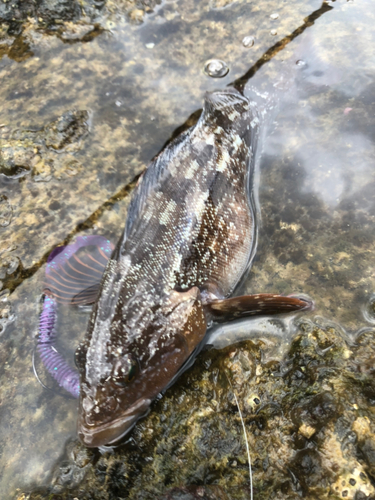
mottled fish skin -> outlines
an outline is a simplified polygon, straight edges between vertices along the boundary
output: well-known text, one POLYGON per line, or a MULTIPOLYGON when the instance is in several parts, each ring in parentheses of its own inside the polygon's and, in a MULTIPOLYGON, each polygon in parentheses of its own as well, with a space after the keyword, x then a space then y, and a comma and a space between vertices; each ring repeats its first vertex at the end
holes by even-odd
POLYGON ((251 193, 251 181, 258 134, 259 121, 255 105, 233 88, 206 95, 203 112, 197 124, 170 143, 150 165, 140 179, 133 195, 124 232, 106 268, 97 302, 94 307, 85 339, 76 352, 76 360, 81 376, 81 386, 78 433, 84 445, 95 447, 114 442, 128 432, 139 417, 147 411, 152 400, 169 385, 203 339, 210 319, 204 305, 213 299, 223 299, 231 293, 249 266, 254 252, 255 236, 254 212, 251 193))

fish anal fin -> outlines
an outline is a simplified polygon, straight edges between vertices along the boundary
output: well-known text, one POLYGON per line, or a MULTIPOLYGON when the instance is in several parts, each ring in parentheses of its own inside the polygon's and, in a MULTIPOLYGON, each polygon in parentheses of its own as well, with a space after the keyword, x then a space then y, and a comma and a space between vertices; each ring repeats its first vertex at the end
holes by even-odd
POLYGON ((308 310, 312 308, 313 304, 309 300, 293 296, 284 296, 272 294, 256 294, 240 296, 221 300, 213 300, 205 305, 206 312, 216 321, 228 321, 244 317, 248 317, 258 315, 267 315, 280 314, 304 310, 308 310))

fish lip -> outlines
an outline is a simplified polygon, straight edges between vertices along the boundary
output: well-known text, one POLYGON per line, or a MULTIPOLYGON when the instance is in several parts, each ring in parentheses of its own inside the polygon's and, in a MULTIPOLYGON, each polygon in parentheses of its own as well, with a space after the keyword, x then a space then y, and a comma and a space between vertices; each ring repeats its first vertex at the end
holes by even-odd
POLYGON ((111 421, 95 426, 90 426, 86 425, 81 415, 78 420, 78 437, 84 445, 90 448, 96 448, 116 442, 124 436, 131 430, 138 419, 147 412, 152 400, 143 398, 141 398, 134 403, 127 411, 123 413, 117 418, 111 421))

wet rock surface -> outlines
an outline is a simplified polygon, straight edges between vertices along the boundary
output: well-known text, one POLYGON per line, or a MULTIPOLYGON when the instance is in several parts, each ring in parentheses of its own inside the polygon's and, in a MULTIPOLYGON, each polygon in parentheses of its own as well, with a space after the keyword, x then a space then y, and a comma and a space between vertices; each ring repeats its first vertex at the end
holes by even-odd
POLYGON ((2 194, 1 196, 0 194, 0 226, 3 227, 7 226, 10 224, 12 217, 12 212, 13 210, 11 204, 10 204, 7 196, 2 194))
POLYGON ((50 180, 52 173, 67 162, 74 163, 71 157, 67 160, 62 155, 58 156, 52 154, 63 149, 71 152, 79 148, 79 142, 88 132, 88 122, 89 116, 86 111, 69 111, 39 131, 21 130, 10 131, 5 128, 1 131, 0 164, 0 175, 4 176, 4 180, 17 179, 30 172, 35 181, 46 181, 50 180))
POLYGON ((136 1, 126 0, 115 1, 111 0, 43 0, 39 1, 33 0, 4 0, 0 5, 0 57, 6 55, 15 61, 20 62, 35 55, 31 48, 32 43, 30 39, 34 38, 33 30, 52 36, 56 36, 67 43, 89 42, 104 31, 108 22, 113 18, 124 17, 130 22, 137 24, 142 23, 146 14, 151 13, 161 0, 140 0, 136 1))
POLYGON ((159 500, 197 500, 201 499, 206 500, 225 500, 229 498, 223 491, 220 487, 210 486, 193 486, 191 487, 179 488, 175 488, 159 498, 159 500))
POLYGON ((154 7, 159 3, 157 0, 140 0, 136 1, 128 0, 122 0, 115 2, 111 0, 86 0, 79 2, 76 0, 40 0, 42 1, 28 0, 24 1, 20 0, 5 0, 0 6, 0 21, 8 24, 11 33, 22 29, 22 23, 31 18, 35 18, 42 27, 52 27, 68 21, 78 21, 85 16, 89 16, 93 21, 105 8, 109 12, 116 10, 119 12, 127 13, 131 19, 136 19, 141 21, 146 12, 152 12, 154 7))
POLYGON ((0 337, 8 326, 10 324, 16 319, 13 308, 10 301, 8 300, 8 296, 5 292, 0 295, 0 337))
MULTIPOLYGON (((373 334, 367 329, 375 325, 374 292, 375 241, 374 182, 374 13, 370 2, 268 1, 259 4, 249 0, 146 3, 108 0, 104 2, 3 2, 0 6, 0 99, 2 103, 0 157, 0 356, 0 498, 202 498, 249 498, 248 462, 239 414, 227 376, 231 381, 245 419, 253 465, 255 498, 352 498, 359 500, 374 498, 373 334), (259 188, 259 246, 253 268, 243 287, 245 292, 308 293, 316 303, 315 312, 304 315, 305 321, 290 348, 288 325, 284 328, 285 339, 269 358, 267 343, 256 341, 202 354, 194 366, 153 408, 149 418, 138 423, 128 444, 111 454, 87 451, 75 439, 77 402, 61 396, 38 365, 39 376, 53 391, 44 390, 33 376, 32 359, 46 256, 57 245, 70 242, 76 234, 103 234, 115 242, 122 231, 130 196, 138 175, 169 138, 197 121, 205 92, 224 87, 244 75, 251 79, 245 89, 250 95, 253 87, 274 104, 261 146, 263 153, 255 183, 259 188), (222 79, 209 78, 203 71, 208 60, 223 60, 230 70, 222 79), (243 38, 252 36, 253 44, 245 48, 243 38)), ((67 308, 59 315, 60 343, 70 361, 85 330, 89 314, 67 308)), ((262 333, 273 332, 270 321, 262 333)))
POLYGON ((189 372, 155 404, 150 415, 137 424, 127 444, 103 455, 96 451, 88 450, 75 440, 69 444, 63 461, 55 469, 50 487, 23 497, 32 500, 52 498, 56 500, 72 498, 93 499, 137 498, 142 499, 249 498, 249 470, 244 436, 234 392, 238 399, 246 429, 252 464, 254 498, 261 499, 333 498, 368 499, 375 497, 374 477, 375 431, 374 413, 375 393, 373 374, 375 359, 375 331, 364 331, 352 342, 332 327, 321 328, 312 322, 300 320, 298 335, 291 344, 289 354, 281 361, 274 360, 262 361, 268 348, 262 341, 241 343, 219 351, 212 350, 203 353, 189 372))

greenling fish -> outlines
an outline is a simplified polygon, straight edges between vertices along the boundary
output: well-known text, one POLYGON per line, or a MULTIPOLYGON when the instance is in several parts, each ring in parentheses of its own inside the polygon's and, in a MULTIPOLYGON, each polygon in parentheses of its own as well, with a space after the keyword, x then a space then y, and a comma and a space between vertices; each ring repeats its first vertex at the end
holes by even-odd
POLYGON ((250 266, 255 250, 256 233, 252 191, 252 181, 259 128, 257 106, 233 88, 206 94, 203 112, 197 124, 172 141, 152 162, 141 177, 134 191, 123 234, 107 264, 85 338, 76 351, 76 361, 80 374, 78 434, 85 446, 98 447, 116 442, 128 432, 139 418, 146 413, 155 397, 169 386, 195 356, 204 338, 208 326, 214 321, 225 321, 250 315, 280 313, 309 308, 310 304, 303 299, 267 294, 260 294, 228 298, 250 266))

